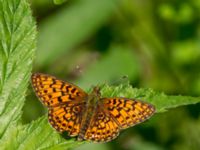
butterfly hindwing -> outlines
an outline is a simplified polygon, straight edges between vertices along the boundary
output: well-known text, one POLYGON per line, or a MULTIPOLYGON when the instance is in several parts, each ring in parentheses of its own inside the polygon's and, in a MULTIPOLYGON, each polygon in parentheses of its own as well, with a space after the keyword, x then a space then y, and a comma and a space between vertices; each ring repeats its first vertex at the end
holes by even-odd
POLYGON ((65 82, 57 79, 55 77, 43 74, 42 74, 37 73, 32 75, 32 85, 37 95, 44 105, 48 107, 59 106, 60 104, 72 101, 82 101, 87 95, 83 90, 76 86, 70 83, 65 82))
POLYGON ((48 114, 49 123, 51 124, 53 128, 60 132, 67 131, 70 136, 76 136, 78 135, 80 131, 81 119, 81 115, 83 112, 84 103, 82 104, 71 104, 63 105, 55 107, 49 109, 48 114))
POLYGON ((155 108, 151 105, 145 102, 140 101, 136 100, 133 100, 125 98, 104 98, 100 100, 103 102, 104 107, 113 118, 115 118, 115 119, 120 126, 121 129, 124 129, 142 122, 149 118, 151 116, 152 116, 155 111, 155 108))
POLYGON ((98 108, 96 112, 93 116, 91 120, 90 124, 85 134, 85 135, 84 139, 96 142, 106 142, 111 140, 117 137, 120 129, 118 125, 111 116, 108 115, 103 109, 99 108, 98 108))

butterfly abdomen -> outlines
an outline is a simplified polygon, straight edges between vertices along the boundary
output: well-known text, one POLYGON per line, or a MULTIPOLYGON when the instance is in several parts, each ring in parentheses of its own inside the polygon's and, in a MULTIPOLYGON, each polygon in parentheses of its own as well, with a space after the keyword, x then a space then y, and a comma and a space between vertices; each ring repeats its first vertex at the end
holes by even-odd
POLYGON ((94 108, 96 107, 90 107, 92 108, 86 108, 86 109, 82 117, 81 126, 81 128, 78 136, 78 140, 80 140, 80 141, 84 139, 85 134, 90 124, 92 116, 93 116, 93 113, 90 113, 95 111, 95 109, 94 108))
POLYGON ((85 111, 83 113, 81 124, 80 132, 78 136, 78 140, 83 140, 88 129, 90 125, 92 117, 93 117, 96 111, 98 104, 99 97, 95 94, 97 93, 91 93, 93 94, 89 95, 87 99, 85 111))
POLYGON ((81 128, 79 133, 78 138, 79 141, 83 140, 86 132, 89 126, 90 122, 91 116, 87 116, 87 118, 82 118, 86 120, 82 120, 81 128))

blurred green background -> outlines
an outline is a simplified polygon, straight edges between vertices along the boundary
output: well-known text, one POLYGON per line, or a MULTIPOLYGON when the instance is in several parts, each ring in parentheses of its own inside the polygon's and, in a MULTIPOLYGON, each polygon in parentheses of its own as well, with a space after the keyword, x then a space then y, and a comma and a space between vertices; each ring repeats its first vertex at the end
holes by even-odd
MULTIPOLYGON (((103 0, 99 1, 89 0, 69 0, 60 5, 55 5, 53 0, 29 0, 33 11, 33 14, 37 21, 38 33, 37 51, 35 59, 33 72, 38 72, 50 74, 67 81, 73 82, 82 88, 87 91, 93 85, 105 82, 111 84, 126 75, 133 87, 144 88, 152 88, 158 91, 162 91, 170 95, 185 95, 196 96, 200 95, 200 0, 161 0, 103 0)), ((200 150, 200 104, 197 104, 174 109, 164 113, 155 115, 148 121, 135 127, 122 131, 119 137, 114 141, 104 144, 86 144, 76 149, 79 150, 93 149, 98 150, 168 150, 200 150)), ((46 111, 34 95, 30 86, 26 103, 24 107, 23 122, 27 123, 45 114, 46 111)))

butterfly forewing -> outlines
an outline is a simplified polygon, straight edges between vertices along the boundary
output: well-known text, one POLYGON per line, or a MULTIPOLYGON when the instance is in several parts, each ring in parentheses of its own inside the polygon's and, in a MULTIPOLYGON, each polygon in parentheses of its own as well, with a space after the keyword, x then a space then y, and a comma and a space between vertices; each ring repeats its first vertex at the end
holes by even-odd
POLYGON ((152 116, 155 111, 155 108, 151 105, 145 102, 123 98, 104 98, 100 100, 103 101, 103 107, 115 120, 122 130, 128 127, 133 126, 144 121, 150 117, 151 116, 152 116))
POLYGON ((64 103, 73 101, 74 102, 83 101, 87 95, 83 90, 76 86, 70 83, 69 83, 59 80, 52 76, 41 74, 36 73, 38 74, 32 74, 32 85, 37 95, 44 105, 49 106, 47 107, 58 106, 64 103))

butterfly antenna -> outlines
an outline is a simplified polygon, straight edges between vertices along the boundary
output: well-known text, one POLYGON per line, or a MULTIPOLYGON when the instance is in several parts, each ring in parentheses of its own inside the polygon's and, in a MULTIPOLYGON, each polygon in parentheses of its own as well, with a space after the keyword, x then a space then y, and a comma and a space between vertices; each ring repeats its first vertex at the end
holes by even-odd
POLYGON ((109 85, 113 86, 122 84, 125 85, 129 84, 128 76, 126 75, 121 76, 119 79, 118 79, 109 83, 111 84, 109 85))
MULTIPOLYGON (((110 81, 106 81, 102 83, 98 83, 96 86, 96 87, 100 87, 98 88, 102 89, 102 87, 106 86, 104 85, 117 86, 121 84, 122 85, 128 85, 129 83, 128 76, 126 75, 124 75, 122 76, 116 80, 109 82, 110 81)), ((93 87, 91 88, 92 90, 95 86, 91 86, 93 87)))

